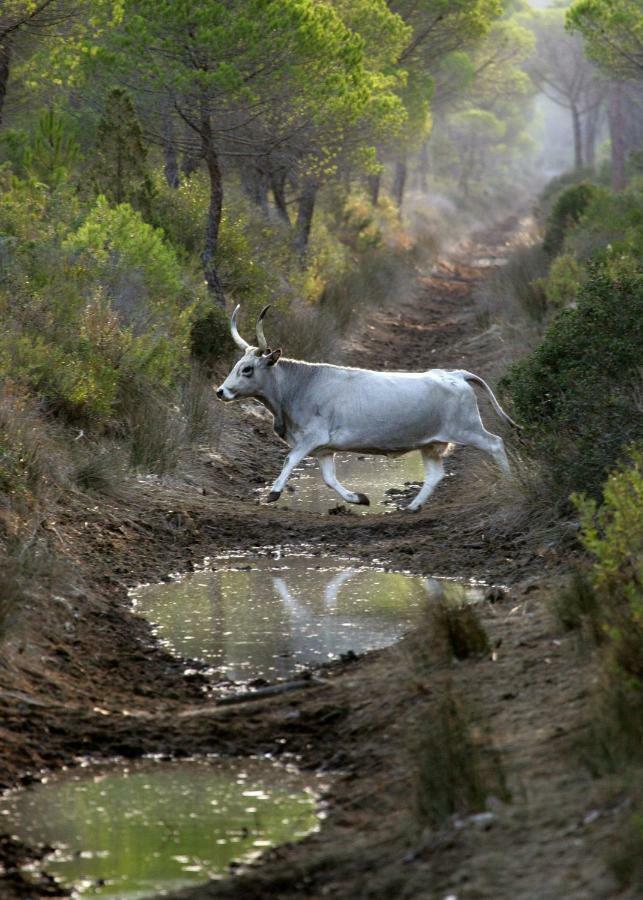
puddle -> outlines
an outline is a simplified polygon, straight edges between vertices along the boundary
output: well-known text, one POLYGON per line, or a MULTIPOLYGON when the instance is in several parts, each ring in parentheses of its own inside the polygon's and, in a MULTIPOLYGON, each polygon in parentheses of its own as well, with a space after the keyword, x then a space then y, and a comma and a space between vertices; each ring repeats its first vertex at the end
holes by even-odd
MULTIPOLYGON (((423 482, 424 474, 420 452, 412 452, 399 457, 363 456, 352 454, 336 454, 336 470, 339 481, 352 491, 364 493, 369 497, 371 505, 367 507, 346 503, 336 492, 325 485, 316 461, 308 460, 295 470, 277 505, 284 508, 303 510, 317 514, 326 512, 340 505, 357 514, 387 513, 397 509, 396 499, 386 494, 387 490, 404 488, 406 482, 423 482)), ((401 505, 408 505, 408 500, 401 505)))
POLYGON ((272 846, 299 839, 317 829, 319 824, 314 793, 298 773, 263 759, 251 759, 242 763, 213 760, 178 762, 146 761, 117 770, 94 766, 8 795, 0 800, 0 829, 32 845, 44 843, 58 848, 41 864, 45 870, 75 891, 72 895, 130 900, 155 896, 229 874, 228 865, 234 861, 247 862, 272 846))
POLYGON ((318 558, 302 555, 289 555, 281 559, 240 557, 234 562, 222 560, 218 571, 201 571, 168 583, 138 587, 132 593, 134 609, 152 623, 158 639, 172 652, 187 658, 203 660, 229 680, 244 681, 259 678, 270 680, 289 678, 307 667, 327 662, 351 651, 359 653, 391 645, 412 627, 426 601, 441 595, 473 601, 483 598, 485 586, 383 571, 344 561, 322 566, 318 558))

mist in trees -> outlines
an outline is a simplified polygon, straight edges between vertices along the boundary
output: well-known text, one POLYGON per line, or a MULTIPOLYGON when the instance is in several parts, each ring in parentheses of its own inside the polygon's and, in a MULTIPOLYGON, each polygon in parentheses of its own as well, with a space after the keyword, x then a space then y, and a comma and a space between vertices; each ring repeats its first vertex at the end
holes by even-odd
POLYGON ((0 12, 0 156, 18 177, 37 178, 50 185, 70 181, 86 197, 103 196, 113 205, 128 203, 147 222, 172 230, 158 209, 163 194, 158 178, 181 198, 194 177, 208 188, 192 219, 188 244, 199 252, 203 280, 212 302, 224 308, 230 287, 221 276, 221 229, 227 202, 243 196, 253 218, 293 251, 303 272, 310 266, 309 248, 321 202, 326 213, 354 191, 362 191, 376 209, 389 202, 403 215, 407 204, 431 206, 433 199, 447 196, 482 213, 518 182, 526 192, 563 167, 594 170, 609 158, 612 184, 620 190, 627 181, 627 160, 641 147, 643 41, 638 0, 579 0, 571 6, 536 7, 519 0, 331 0, 242 0, 186 4, 173 0, 6 0, 0 12))

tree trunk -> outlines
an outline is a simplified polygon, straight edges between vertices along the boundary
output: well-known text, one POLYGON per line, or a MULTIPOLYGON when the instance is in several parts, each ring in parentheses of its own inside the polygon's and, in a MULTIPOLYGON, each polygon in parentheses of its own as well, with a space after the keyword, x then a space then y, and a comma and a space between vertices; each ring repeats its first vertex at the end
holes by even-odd
POLYGON ((203 144, 203 154, 209 178, 210 196, 205 231, 202 258, 205 281, 209 292, 220 307, 225 310, 225 297, 222 285, 216 269, 216 256, 222 212, 223 196, 222 178, 218 155, 214 143, 209 115, 202 116, 201 127, 201 133, 203 144))
POLYGON ((367 179, 370 199, 373 206, 377 206, 379 199, 381 184, 381 173, 376 173, 378 174, 369 175, 367 179))
POLYGON ((308 244, 311 229, 318 186, 315 180, 311 178, 305 178, 301 187, 301 191, 298 203, 298 208, 297 219, 295 225, 294 246, 296 250, 302 258, 305 256, 308 244))
POLYGON ((428 151, 428 138, 422 142, 422 143, 419 155, 418 164, 418 187, 421 192, 425 194, 428 193, 429 152, 428 151))
POLYGON ((626 187, 625 164, 625 126, 623 104, 623 83, 617 81, 612 83, 609 99, 608 110, 608 115, 611 149, 612 176, 611 180, 613 191, 621 191, 626 187))
POLYGON ((163 144, 164 166, 164 173, 167 184, 173 189, 177 189, 180 185, 180 177, 173 122, 171 117, 168 113, 163 129, 163 144))
POLYGON ((291 224, 286 202, 285 190, 286 178, 286 170, 282 169, 275 170, 271 170, 270 177, 270 182, 278 218, 290 227, 291 224))
POLYGON ((0 46, 0 127, 2 122, 4 103, 6 96, 10 72, 11 54, 10 43, 6 43, 0 46))
POLYGON ((247 168, 242 168, 241 173, 242 185, 245 192, 252 203, 260 209, 265 218, 269 219, 268 190, 268 181, 266 173, 260 168, 254 164, 250 164, 247 168))
POLYGON ((181 171, 185 178, 189 178, 198 168, 204 157, 203 149, 202 149, 185 152, 182 157, 181 164, 181 171))
POLYGON ((393 186, 393 196, 399 210, 401 209, 403 201, 407 175, 407 164, 405 158, 396 163, 393 186))
POLYGON ((580 114, 576 105, 572 103, 570 108, 572 120, 574 147, 574 165, 577 170, 581 168, 583 164, 582 143, 582 135, 580 114))
POLYGON ((583 153, 586 166, 593 168, 595 164, 596 137, 598 121, 598 116, 594 110, 586 115, 584 130, 584 148, 583 153))

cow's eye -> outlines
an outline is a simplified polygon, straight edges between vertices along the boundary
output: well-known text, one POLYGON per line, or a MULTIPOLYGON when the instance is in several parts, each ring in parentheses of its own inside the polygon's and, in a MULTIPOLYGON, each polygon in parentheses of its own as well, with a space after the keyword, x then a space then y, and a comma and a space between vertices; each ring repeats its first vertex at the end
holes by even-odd
POLYGON ((242 369, 242 374, 245 376, 251 376, 253 372, 253 366, 247 366, 242 369))

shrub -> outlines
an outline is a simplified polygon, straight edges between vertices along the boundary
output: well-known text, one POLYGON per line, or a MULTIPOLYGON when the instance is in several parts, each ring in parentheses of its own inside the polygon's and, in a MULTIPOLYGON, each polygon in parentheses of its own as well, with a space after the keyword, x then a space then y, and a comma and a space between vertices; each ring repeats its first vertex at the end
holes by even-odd
POLYGON ((538 220, 542 223, 546 222, 559 196, 567 189, 583 182, 591 182, 595 180, 593 170, 584 168, 582 169, 572 169, 552 179, 548 182, 538 198, 535 211, 538 220))
POLYGON ((605 190, 598 191, 592 198, 578 224, 566 239, 565 246, 581 260, 586 260, 609 247, 612 253, 618 255, 628 254, 640 265, 643 261, 643 180, 639 178, 630 185, 626 191, 618 193, 605 190))
POLYGON ((190 332, 190 349, 192 357, 205 365, 208 370, 219 360, 229 355, 234 349, 234 344, 231 337, 228 316, 218 306, 214 306, 193 321, 190 332))
POLYGON ((89 177, 96 193, 104 195, 114 204, 129 203, 149 220, 153 195, 153 184, 148 169, 148 153, 141 126, 129 93, 121 88, 113 88, 108 95, 103 114, 98 124, 95 145, 93 149, 89 177))
POLYGON ((597 626, 593 629, 599 648, 599 672, 595 716, 592 725, 590 762, 595 769, 617 769, 623 761, 638 760, 643 739, 643 443, 631 451, 630 460, 612 473, 605 484, 602 506, 585 497, 576 497, 575 501, 580 511, 583 543, 595 558, 590 583, 594 596, 592 614, 597 626))
POLYGON ((510 392, 518 420, 525 424, 535 452, 545 458, 562 494, 574 490, 585 490, 597 497, 606 473, 616 462, 624 445, 636 439, 641 433, 638 387, 638 375, 643 317, 643 276, 632 269, 630 259, 608 258, 592 265, 579 295, 577 308, 564 310, 554 319, 542 342, 533 353, 512 367, 502 384, 510 392))
POLYGON ((545 252, 552 256, 558 253, 561 249, 567 233, 577 224, 593 200, 599 195, 605 192, 600 188, 590 183, 584 182, 572 186, 563 191, 558 197, 548 218, 543 243, 543 248, 545 252))
POLYGON ((543 285, 547 301, 551 306, 562 308, 576 305, 584 274, 581 266, 573 255, 565 253, 557 257, 551 265, 548 277, 544 281, 543 285))

